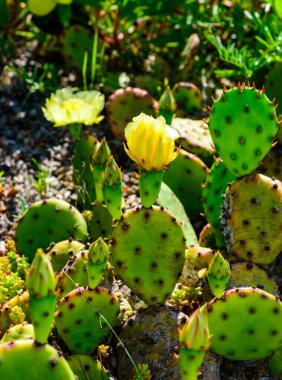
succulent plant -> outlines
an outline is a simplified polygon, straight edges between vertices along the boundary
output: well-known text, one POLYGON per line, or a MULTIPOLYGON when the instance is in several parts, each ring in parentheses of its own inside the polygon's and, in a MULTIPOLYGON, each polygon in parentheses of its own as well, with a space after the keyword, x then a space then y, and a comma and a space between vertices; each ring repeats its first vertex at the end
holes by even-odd
POLYGON ((228 90, 224 89, 222 94, 214 103, 210 111, 209 128, 214 144, 215 149, 220 155, 229 171, 237 177, 240 177, 252 173, 258 166, 272 146, 272 142, 278 130, 278 120, 276 114, 276 108, 274 102, 268 99, 263 90, 257 90, 254 86, 250 87, 239 83, 237 87, 234 86, 228 90))
POLYGON ((95 184, 95 187, 97 199, 98 202, 103 202, 103 194, 102 189, 104 181, 104 175, 108 161, 111 155, 107 142, 105 138, 103 138, 100 145, 96 151, 95 155, 93 159, 93 165, 92 165, 95 184))
POLYGON ((207 303, 208 316, 208 320, 211 336, 211 349, 216 353, 231 360, 252 360, 261 359, 272 354, 278 349, 281 344, 282 335, 281 322, 282 304, 278 298, 258 288, 245 287, 241 288, 236 288, 226 291, 221 299, 216 298, 207 303))
POLYGON ((240 258, 260 264, 268 264, 272 262, 281 251, 282 241, 282 237, 280 233, 281 221, 282 183, 274 178, 271 179, 263 175, 254 173, 239 180, 232 182, 227 189, 222 210, 221 221, 228 251, 240 258))
POLYGON ((62 298, 58 304, 56 320, 56 326, 60 335, 72 352, 76 354, 87 354, 93 352, 96 347, 109 332, 111 327, 115 327, 118 323, 119 305, 118 300, 114 293, 105 288, 99 287, 92 289, 85 287, 80 287, 72 291, 62 298))
POLYGON ((176 107, 176 103, 170 87, 169 88, 168 84, 165 90, 161 96, 159 102, 159 104, 157 116, 161 116, 161 115, 165 118, 166 122, 167 125, 171 125, 172 120, 176 107))
POLYGON ((184 117, 190 114, 201 110, 202 106, 202 95, 200 90, 195 84, 187 82, 181 82, 175 84, 172 90, 173 95, 177 104, 176 115, 184 117))
POLYGON ((70 239, 68 240, 64 240, 60 242, 56 243, 51 243, 49 247, 47 248, 46 253, 49 258, 50 258, 54 272, 60 272, 70 258, 72 256, 85 248, 85 246, 83 243, 70 239))
POLYGON ((281 181, 282 181, 282 150, 281 146, 278 145, 277 147, 271 149, 264 158, 263 162, 260 164, 262 165, 257 168, 257 172, 261 173, 262 174, 271 178, 274 177, 281 181))
POLYGON ((126 212, 123 216, 122 220, 115 225, 112 238, 110 263, 114 266, 115 272, 122 280, 127 285, 148 304, 162 303, 171 294, 184 264, 185 239, 180 224, 173 215, 167 211, 156 206, 151 207, 153 208, 147 209, 137 207, 126 212))
POLYGON ((84 242, 88 236, 86 222, 78 210, 67 202, 55 199, 46 199, 48 200, 38 201, 31 205, 24 213, 20 219, 16 228, 15 236, 17 251, 21 254, 26 255, 32 262, 37 248, 45 249, 53 242, 58 242, 70 238, 84 242))
POLYGON ((87 380, 91 379, 96 380, 109 380, 107 373, 101 362, 91 356, 87 355, 72 355, 67 358, 67 361, 75 376, 80 380, 87 380))
POLYGON ((42 250, 38 249, 32 263, 26 280, 26 284, 30 294, 29 301, 30 311, 30 315, 33 325, 34 325, 35 339, 38 343, 42 344, 46 343, 50 332, 56 306, 55 285, 55 278, 52 266, 49 258, 42 250))
POLYGON ((215 251, 209 248, 196 246, 192 246, 192 247, 187 248, 185 252, 185 262, 189 265, 190 265, 196 269, 202 269, 206 267, 207 267, 214 257, 215 253, 215 251))
POLYGON ((49 380, 75 380, 75 377, 70 368, 67 362, 61 354, 54 348, 49 345, 40 345, 34 341, 26 339, 27 340, 19 340, 2 344, 0 346, 0 375, 1 379, 17 380, 20 378, 32 380, 44 379, 49 380))
POLYGON ((90 237, 92 241, 96 241, 99 237, 108 238, 112 235, 113 227, 113 218, 108 209, 100 202, 96 201, 92 206, 91 211, 92 209, 91 225, 90 223, 89 231, 90 237))
POLYGON ((100 282, 103 276, 103 274, 107 266, 109 255, 109 249, 108 245, 104 242, 102 238, 99 238, 98 240, 90 245, 88 253, 87 271, 88 279, 88 284, 90 288, 94 289, 100 282))
POLYGON ((173 191, 185 208, 187 215, 192 219, 198 218, 200 213, 203 212, 203 206, 201 201, 202 197, 202 186, 206 179, 208 168, 204 162, 194 154, 189 153, 182 149, 181 149, 177 157, 170 165, 164 176, 164 181, 173 191))
POLYGON ((210 288, 212 292, 217 298, 221 298, 225 290, 229 280, 231 274, 230 265, 228 261, 224 259, 224 258, 220 252, 216 252, 216 253, 210 262, 208 268, 207 273, 207 277, 210 288))
POLYGON ((280 87, 281 89, 281 78, 280 80, 282 73, 282 65, 281 60, 280 62, 276 62, 269 72, 266 78, 265 82, 265 86, 267 94, 272 98, 276 98, 276 99, 278 103, 278 107, 277 108, 278 114, 282 114, 282 102, 280 87))
POLYGON ((14 325, 10 327, 2 338, 0 342, 0 344, 5 343, 12 342, 17 340, 30 339, 34 339, 35 335, 34 332, 34 328, 32 324, 29 324, 25 322, 23 323, 14 325))
POLYGON ((110 127, 113 134, 119 139, 124 140, 125 138, 124 134, 124 130, 127 124, 136 116, 143 112, 149 115, 155 116, 157 109, 157 102, 153 98, 147 91, 137 88, 128 87, 124 89, 119 89, 114 92, 108 99, 106 106, 106 110, 110 127))
POLYGON ((217 247, 220 248, 225 248, 226 246, 224 238, 222 231, 222 227, 219 219, 220 217, 221 208, 223 203, 222 195, 225 193, 228 183, 236 179, 236 177, 227 169, 222 160, 216 158, 216 160, 207 176, 206 181, 203 188, 202 196, 202 200, 206 218, 210 225, 215 238, 217 247))

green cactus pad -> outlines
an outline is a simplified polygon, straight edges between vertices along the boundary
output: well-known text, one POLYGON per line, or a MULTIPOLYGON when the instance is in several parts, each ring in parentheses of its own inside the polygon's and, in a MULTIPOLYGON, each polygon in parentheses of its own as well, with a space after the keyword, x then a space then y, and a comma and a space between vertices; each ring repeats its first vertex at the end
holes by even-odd
POLYGON ((157 200, 157 205, 165 208, 174 215, 181 224, 184 236, 186 240, 186 246, 195 245, 199 245, 198 240, 195 232, 182 204, 177 197, 173 191, 163 182, 162 182, 160 191, 159 196, 157 200))
POLYGON ((164 176, 164 181, 172 190, 182 203, 189 217, 193 218, 197 218, 202 211, 203 213, 203 206, 201 201, 202 195, 202 186, 206 179, 208 169, 205 163, 195 155, 181 150, 180 151, 177 157, 170 165, 164 176))
POLYGON ((279 146, 269 151, 267 155, 265 157, 260 167, 256 170, 260 173, 269 177, 274 177, 281 181, 282 181, 282 148, 279 146))
POLYGON ((227 190, 224 201, 221 218, 224 233, 228 251, 234 255, 249 261, 261 264, 268 264, 272 262, 281 251, 282 243, 282 236, 281 232, 282 224, 281 212, 282 208, 282 183, 274 178, 271 179, 261 174, 253 174, 231 183, 227 190))
POLYGON ((256 288, 247 287, 233 289, 226 291, 221 299, 214 299, 207 304, 209 328, 212 336, 211 341, 211 350, 218 354, 232 360, 252 360, 261 359, 272 354, 281 344, 282 340, 282 330, 281 326, 282 304, 278 298, 260 289, 256 288))
POLYGON ((215 152, 213 146, 213 142, 206 122, 202 120, 195 120, 187 118, 174 118, 172 121, 172 126, 179 132, 181 137, 177 140, 182 147, 182 148, 192 153, 196 154, 207 163, 212 162, 212 156, 215 152))
POLYGON ((56 306, 56 298, 53 294, 43 298, 37 298, 31 295, 30 296, 30 314, 32 322, 34 326, 35 336, 35 340, 41 344, 46 343, 49 335, 54 317, 54 314, 56 306))
POLYGON ((75 144, 73 163, 73 179, 76 190, 78 204, 82 206, 84 210, 85 209, 91 209, 91 203, 95 201, 96 195, 93 172, 91 166, 93 163, 93 158, 97 148, 98 144, 97 138, 87 133, 84 137, 79 139, 75 144))
POLYGON ((175 216, 166 210, 153 205, 153 208, 148 209, 137 207, 125 213, 121 221, 116 224, 113 234, 110 260, 114 268, 116 273, 122 280, 127 285, 148 304, 162 303, 171 293, 180 275, 184 264, 185 250, 185 239, 180 225, 175 216))
POLYGON ((39 345, 32 340, 18 340, 18 341, 6 343, 0 345, 0 379, 18 380, 21 379, 36 380, 40 379, 53 380, 75 380, 75 377, 66 361, 59 352, 49 345, 39 345))
POLYGON ((53 199, 49 199, 37 202, 33 204, 25 211, 16 228, 15 236, 17 250, 21 254, 23 254, 28 257, 31 262, 34 257, 36 250, 39 248, 45 249, 53 242, 58 242, 71 237, 80 241, 85 241, 88 236, 86 223, 84 219, 77 209, 65 201, 53 199))
POLYGON ((46 251, 46 254, 50 257, 52 265, 54 272, 60 272, 67 262, 71 256, 72 256, 85 248, 85 246, 83 243, 70 239, 69 240, 65 240, 57 243, 55 245, 54 243, 49 246, 46 251))
POLYGON ((215 254, 215 251, 208 248, 194 246, 187 249, 186 248, 185 255, 185 264, 190 265, 196 269, 200 270, 208 266, 215 254))
POLYGON ((143 75, 138 75, 134 77, 134 83, 135 87, 145 90, 151 94, 153 96, 157 98, 160 96, 161 90, 161 89, 163 85, 162 81, 158 78, 148 74, 141 74, 143 75))
POLYGON ((254 264, 249 262, 243 262, 239 263, 235 263, 231 265, 231 275, 229 283, 229 287, 236 287, 253 286, 261 289, 269 293, 274 295, 278 295, 278 287, 274 279, 270 277, 268 273, 254 264))
POLYGON ((92 207, 92 215, 91 224, 89 230, 90 236, 92 241, 96 241, 99 237, 108 238, 112 235, 113 227, 112 228, 113 222, 113 218, 106 207, 101 203, 96 201, 92 207))
POLYGON ((199 245, 202 247, 213 248, 213 249, 217 248, 217 246, 214 234, 209 223, 208 224, 204 226, 199 235, 199 245))
POLYGON ((207 176, 205 184, 203 188, 202 199, 206 218, 210 225, 215 237, 217 246, 218 248, 222 248, 226 247, 221 225, 219 220, 221 209, 223 202, 222 195, 225 193, 228 183, 236 179, 236 178, 227 168, 224 164, 222 160, 218 159, 213 165, 210 172, 207 176))
POLYGON ((62 42, 63 46, 62 51, 66 62, 69 66, 77 68, 79 70, 81 70, 83 64, 85 52, 88 52, 88 61, 91 62, 90 55, 92 51, 93 41, 93 32, 87 29, 80 25, 74 25, 67 29, 64 33, 62 42))
POLYGON ((9 328, 1 340, 0 343, 5 343, 12 342, 17 340, 30 339, 34 339, 34 328, 32 324, 23 323, 21 324, 15 325, 9 328))
POLYGON ((194 112, 201 110, 202 106, 202 96, 201 92, 197 86, 192 83, 186 82, 182 82, 175 84, 172 90, 175 99, 177 104, 176 115, 179 116, 186 116, 194 112))
POLYGON ((56 326, 62 338, 73 353, 84 354, 91 353, 95 348, 108 333, 111 327, 115 327, 118 323, 119 303, 117 298, 114 293, 105 288, 97 287, 93 290, 86 287, 82 288, 75 289, 69 293, 59 302, 56 320, 56 326))
POLYGON ((106 371, 100 362, 94 358, 90 356, 86 355, 71 355, 67 360, 69 365, 73 371, 74 375, 78 377, 78 380, 108 380, 108 376, 106 371))
POLYGON ((84 250, 72 256, 57 277, 57 295, 60 300, 64 295, 70 292, 77 287, 81 287, 89 285, 88 284, 87 268, 88 256, 88 251, 84 250))
POLYGON ((276 377, 277 375, 280 380, 282 377, 282 347, 279 347, 275 352, 268 360, 268 364, 271 374, 275 375, 276 377))
POLYGON ((147 91, 137 88, 128 87, 124 89, 118 89, 110 96, 106 105, 106 110, 110 127, 112 132, 118 139, 125 140, 124 130, 128 122, 132 121, 132 118, 137 116, 143 112, 149 115, 154 116, 156 115, 157 103, 153 98, 147 91))
POLYGON ((278 129, 278 122, 273 102, 270 102, 264 92, 253 87, 248 87, 239 85, 228 90, 224 90, 222 94, 213 104, 209 121, 209 129, 216 149, 220 155, 229 171, 238 177, 250 174, 260 163, 271 147, 274 138, 278 129))

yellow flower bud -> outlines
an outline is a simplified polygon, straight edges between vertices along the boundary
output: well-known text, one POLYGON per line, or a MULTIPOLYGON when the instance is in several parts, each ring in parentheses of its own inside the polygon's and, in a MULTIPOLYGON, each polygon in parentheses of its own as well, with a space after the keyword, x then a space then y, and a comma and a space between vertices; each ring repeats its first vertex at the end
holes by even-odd
POLYGON ((164 117, 161 116, 156 119, 141 112, 140 116, 134 117, 132 122, 128 123, 125 129, 125 135, 127 142, 127 147, 124 146, 126 152, 131 159, 136 163, 138 168, 149 171, 160 170, 165 170, 170 163, 177 157, 178 151, 174 152, 175 148, 175 141, 179 136, 177 131, 167 126, 164 117))
POLYGON ((55 127, 71 124, 80 124, 91 125, 95 123, 99 123, 103 118, 103 116, 98 116, 104 107, 104 95, 97 91, 81 91, 74 93, 74 89, 70 88, 56 90, 56 93, 52 94, 50 98, 46 100, 45 107, 42 108, 45 118, 51 122, 53 122, 55 127))

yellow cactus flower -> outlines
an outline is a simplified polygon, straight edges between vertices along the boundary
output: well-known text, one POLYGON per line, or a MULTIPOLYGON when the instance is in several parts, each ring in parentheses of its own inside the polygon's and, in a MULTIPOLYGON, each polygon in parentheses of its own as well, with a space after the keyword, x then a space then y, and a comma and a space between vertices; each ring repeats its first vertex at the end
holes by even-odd
POLYGON ((128 123, 125 129, 125 135, 128 146, 124 146, 125 150, 128 155, 137 165, 139 169, 143 169, 147 171, 160 170, 165 170, 170 163, 177 157, 179 150, 175 152, 175 141, 179 136, 178 132, 172 128, 166 125, 165 117, 160 116, 156 119, 143 113, 138 116, 133 118, 132 122, 128 123))
POLYGON ((95 123, 99 123, 103 118, 103 116, 98 116, 104 107, 105 100, 104 99, 104 95, 97 91, 82 91, 74 92, 74 89, 70 88, 58 89, 46 102, 45 107, 42 108, 45 118, 51 122, 53 122, 55 127, 72 124, 80 124, 91 125, 95 123))

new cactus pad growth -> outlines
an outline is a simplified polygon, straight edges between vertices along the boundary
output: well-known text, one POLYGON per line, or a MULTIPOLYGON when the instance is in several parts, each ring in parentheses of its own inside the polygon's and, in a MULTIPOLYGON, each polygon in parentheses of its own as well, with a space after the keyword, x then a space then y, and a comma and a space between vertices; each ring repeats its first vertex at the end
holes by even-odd
POLYGON ((207 351, 210 347, 210 335, 206 307, 201 308, 196 310, 189 319, 180 331, 180 343, 179 366, 182 380, 197 380, 199 371, 207 351))
POLYGON ((88 277, 88 284, 90 288, 94 289, 100 282, 103 276, 103 274, 107 266, 109 254, 109 248, 102 238, 99 238, 98 240, 90 245, 88 253, 87 271, 88 277))
POLYGON ((229 281, 230 275, 231 275, 230 266, 227 260, 225 260, 221 253, 217 252, 214 256, 209 264, 207 273, 207 277, 210 288, 213 294, 218 298, 222 297, 223 294, 229 281))
POLYGON ((103 185, 102 189, 103 197, 105 203, 108 209, 112 216, 116 219, 120 219, 122 215, 122 173, 120 169, 114 159, 112 155, 108 160, 103 179, 103 185))
POLYGON ((114 268, 116 273, 122 280, 127 285, 148 304, 162 303, 171 294, 180 275, 184 264, 185 239, 180 225, 174 215, 163 209, 155 206, 149 209, 137 207, 129 211, 124 214, 122 220, 118 222, 114 229, 111 246, 111 256, 110 261, 114 268))
POLYGON ((19 380, 20 378, 24 379, 33 380, 43 379, 50 380, 75 380, 75 377, 68 364, 60 352, 49 345, 40 345, 32 340, 20 340, 12 342, 6 343, 0 345, 0 379, 19 380))
POLYGON ((213 165, 210 171, 207 176, 205 184, 203 188, 202 197, 203 204, 206 218, 208 221, 214 234, 216 242, 218 248, 222 248, 226 247, 224 237, 222 231, 222 227, 220 221, 219 221, 221 209, 223 202, 222 195, 225 193, 228 183, 236 179, 236 178, 227 168, 224 164, 222 160, 217 159, 213 165))
POLYGON ((34 326, 35 338, 36 341, 42 344, 46 342, 50 332, 56 306, 55 285, 55 279, 53 269, 49 258, 42 250, 38 250, 32 263, 26 282, 27 287, 30 293, 29 301, 30 305, 30 316, 34 326))
POLYGON ((26 210, 20 219, 15 232, 16 246, 18 253, 26 255, 31 262, 38 248, 46 249, 52 242, 59 242, 71 237, 76 240, 84 242, 88 236, 87 228, 85 220, 77 209, 65 201, 54 199, 47 199, 33 204, 26 210))
POLYGON ((173 95, 171 90, 169 86, 167 86, 165 90, 161 96, 159 102, 159 106, 157 116, 162 116, 165 118, 167 125, 171 125, 172 120, 176 107, 176 103, 173 95))
POLYGON ((258 288, 245 287, 237 288, 226 291, 221 299, 216 298, 207 303, 208 316, 208 320, 211 336, 211 350, 218 354, 232 360, 252 360, 261 359, 272 354, 281 345, 282 337, 281 321, 282 305, 278 297, 276 297, 258 288))
POLYGON ((110 157, 110 150, 108 146, 107 142, 105 138, 103 138, 99 147, 97 150, 93 160, 93 173, 95 182, 95 186, 96 194, 98 202, 102 202, 103 200, 103 195, 102 191, 103 183, 103 179, 107 164, 108 161, 110 157))
POLYGON ((282 185, 280 181, 273 178, 272 179, 260 174, 252 174, 230 184, 225 195, 221 218, 221 222, 223 226, 223 231, 227 245, 228 250, 233 254, 245 260, 260 264, 267 264, 272 263, 281 250, 282 242, 281 228, 282 222, 281 214, 282 204, 282 185))
POLYGON ((111 327, 115 327, 118 323, 119 305, 118 300, 114 293, 105 288, 97 287, 93 290, 86 287, 84 288, 80 287, 67 294, 58 304, 56 320, 56 326, 59 333, 71 351, 78 354, 87 354, 93 352, 96 347, 109 332, 111 327))
POLYGON ((256 88, 238 84, 238 87, 235 86, 228 90, 224 89, 222 95, 213 103, 209 120, 209 129, 214 143, 214 147, 220 155, 229 171, 238 177, 250 174, 260 163, 271 147, 274 138, 278 129, 278 121, 274 101, 270 101, 265 94, 263 90, 257 90, 256 88))

